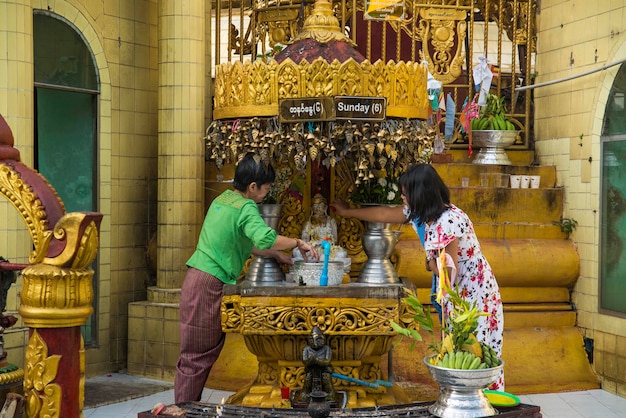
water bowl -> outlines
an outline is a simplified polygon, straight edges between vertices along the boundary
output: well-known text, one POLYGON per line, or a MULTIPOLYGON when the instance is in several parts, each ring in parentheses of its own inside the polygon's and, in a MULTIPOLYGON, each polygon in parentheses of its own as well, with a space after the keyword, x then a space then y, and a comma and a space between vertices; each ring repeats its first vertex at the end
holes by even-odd
MULTIPOLYGON (((292 267, 293 279, 296 283, 299 283, 300 279, 308 286, 319 286, 322 270, 324 266, 324 262, 313 262, 295 261, 292 267)), ((344 263, 340 261, 328 261, 328 286, 334 286, 339 285, 343 282, 344 268, 344 263)))

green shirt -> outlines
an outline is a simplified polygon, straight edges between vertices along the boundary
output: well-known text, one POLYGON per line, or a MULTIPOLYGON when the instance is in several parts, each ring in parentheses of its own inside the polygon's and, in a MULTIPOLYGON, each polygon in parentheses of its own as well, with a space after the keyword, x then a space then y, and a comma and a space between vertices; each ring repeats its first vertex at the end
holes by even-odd
POLYGON ((252 200, 244 197, 232 190, 227 190, 214 199, 206 215, 200 234, 196 250, 187 262, 187 267, 192 267, 210 274, 218 278, 225 283, 234 285, 241 272, 246 261, 252 253, 253 247, 263 250, 273 246, 277 237, 276 231, 267 225, 259 213, 257 204, 252 200))

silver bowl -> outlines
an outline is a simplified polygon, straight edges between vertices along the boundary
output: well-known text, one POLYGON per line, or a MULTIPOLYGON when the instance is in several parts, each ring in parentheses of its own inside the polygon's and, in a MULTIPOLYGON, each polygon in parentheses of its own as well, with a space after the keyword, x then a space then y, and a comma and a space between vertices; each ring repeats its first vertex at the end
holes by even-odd
MULTIPOLYGON (((297 283, 299 283, 300 277, 307 286, 319 286, 324 262, 313 262, 295 261, 292 268, 293 276, 293 280, 297 283)), ((343 281, 344 269, 344 263, 341 261, 328 261, 328 286, 340 285, 343 281)))
POLYGON ((503 360, 498 366, 486 369, 472 370, 451 369, 432 365, 429 361, 434 355, 423 358, 425 363, 433 379, 439 384, 441 391, 440 395, 436 402, 428 408, 432 415, 443 418, 475 418, 496 415, 497 411, 490 403, 483 391, 491 384, 497 380, 504 366, 503 360))
POLYGON ((510 165, 511 163, 505 150, 508 147, 514 144, 517 138, 518 132, 513 130, 476 130, 472 132, 472 145, 481 149, 472 162, 478 164, 493 164, 510 165))

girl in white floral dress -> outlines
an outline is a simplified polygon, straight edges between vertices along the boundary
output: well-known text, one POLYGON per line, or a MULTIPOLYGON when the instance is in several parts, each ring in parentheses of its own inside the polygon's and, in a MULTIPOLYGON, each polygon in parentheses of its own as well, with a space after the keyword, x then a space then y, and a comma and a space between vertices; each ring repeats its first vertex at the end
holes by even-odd
MULTIPOLYGON (((448 207, 437 220, 425 225, 425 248, 429 265, 436 261, 440 249, 445 248, 447 253, 454 257, 453 253, 457 253, 455 263, 457 267, 456 279, 452 286, 458 286, 458 294, 472 304, 476 304, 479 310, 488 314, 479 318, 476 333, 478 340, 492 347, 500 358, 502 353, 503 331, 503 311, 498 284, 489 264, 482 252, 471 221, 465 212, 450 203, 448 207)), ((501 375, 499 380, 489 388, 504 391, 504 379, 501 375)), ((447 302, 444 306, 444 315, 448 315, 451 307, 447 302)))
MULTIPOLYGON (((458 287, 459 295, 484 312, 488 315, 480 317, 476 333, 478 340, 492 347, 500 358, 502 350, 504 322, 502 304, 498 284, 489 264, 482 252, 471 221, 465 213, 450 202, 450 191, 433 167, 428 164, 416 164, 409 167, 400 178, 404 207, 384 207, 350 208, 344 201, 335 201, 331 206, 339 216, 358 218, 365 221, 374 222, 399 223, 410 222, 416 231, 421 225, 425 227, 424 245, 429 269, 438 274, 436 262, 440 250, 445 248, 446 253, 450 255, 456 267, 456 276, 455 283, 458 287)), ((504 391, 504 377, 502 373, 500 377, 489 389, 504 391)))

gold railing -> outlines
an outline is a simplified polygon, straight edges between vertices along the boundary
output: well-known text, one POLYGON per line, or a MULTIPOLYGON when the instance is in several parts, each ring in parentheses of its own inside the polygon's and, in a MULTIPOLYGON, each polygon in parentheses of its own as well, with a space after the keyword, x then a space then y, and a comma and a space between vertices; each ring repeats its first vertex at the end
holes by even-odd
MULTIPOLYGON (((333 0, 332 7, 343 31, 357 45, 357 49, 371 62, 381 61, 428 61, 430 73, 443 84, 444 96, 450 95, 456 105, 456 124, 463 102, 474 95, 475 89, 472 77, 472 69, 480 56, 486 56, 497 74, 492 83, 492 91, 504 97, 508 116, 521 132, 513 148, 532 149, 532 91, 516 91, 518 87, 532 84, 536 31, 535 21, 536 0, 462 0, 404 1, 404 14, 400 19, 387 21, 365 19, 369 2, 362 0, 333 0)), ((251 0, 239 2, 217 0, 214 4, 212 30, 216 47, 212 66, 237 61, 269 59, 297 35, 304 21, 312 11, 314 1, 304 2, 297 0, 251 0)), ((468 139, 456 128, 452 141, 453 147, 464 147, 468 139)))

